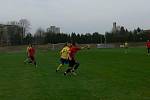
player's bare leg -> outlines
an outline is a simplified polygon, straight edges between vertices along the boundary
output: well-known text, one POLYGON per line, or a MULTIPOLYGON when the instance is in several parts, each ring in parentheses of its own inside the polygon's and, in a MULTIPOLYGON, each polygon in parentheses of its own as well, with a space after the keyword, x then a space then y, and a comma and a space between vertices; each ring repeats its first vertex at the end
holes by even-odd
POLYGON ((60 70, 63 66, 63 64, 61 64, 57 67, 56 72, 60 70))

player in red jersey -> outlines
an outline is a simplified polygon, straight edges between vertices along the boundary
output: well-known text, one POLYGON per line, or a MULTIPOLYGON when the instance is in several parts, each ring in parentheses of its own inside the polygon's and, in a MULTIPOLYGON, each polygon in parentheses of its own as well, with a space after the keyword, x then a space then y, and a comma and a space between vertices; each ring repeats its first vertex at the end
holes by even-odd
POLYGON ((149 57, 150 53, 150 41, 148 39, 146 43, 147 50, 147 54, 149 57))
POLYGON ((28 49, 29 57, 31 61, 35 66, 36 68, 37 66, 35 59, 35 48, 33 48, 32 44, 31 47, 28 49))

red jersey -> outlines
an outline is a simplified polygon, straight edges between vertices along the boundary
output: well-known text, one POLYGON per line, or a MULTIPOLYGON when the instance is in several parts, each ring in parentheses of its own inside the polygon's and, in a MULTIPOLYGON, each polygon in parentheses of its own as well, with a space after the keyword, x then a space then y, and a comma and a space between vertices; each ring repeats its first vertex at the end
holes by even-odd
POLYGON ((150 48, 150 42, 147 42, 146 44, 147 48, 150 48))
POLYGON ((76 52, 80 50, 80 48, 75 46, 71 47, 69 51, 70 51, 69 56, 72 58, 70 59, 75 59, 75 54, 78 53, 76 52))
POLYGON ((29 49, 28 53, 29 51, 29 56, 34 56, 35 52, 35 49, 33 47, 29 48, 29 49))

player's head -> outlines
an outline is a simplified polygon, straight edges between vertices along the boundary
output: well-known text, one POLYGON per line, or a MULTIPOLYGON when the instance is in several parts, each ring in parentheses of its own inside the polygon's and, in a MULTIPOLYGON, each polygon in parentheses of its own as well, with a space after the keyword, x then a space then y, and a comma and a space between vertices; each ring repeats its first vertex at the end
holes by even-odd
POLYGON ((149 40, 146 41, 149 42, 149 40))
POLYGON ((33 44, 29 43, 29 47, 32 47, 32 45, 33 44))
POLYGON ((28 46, 31 47, 31 44, 29 42, 28 46))

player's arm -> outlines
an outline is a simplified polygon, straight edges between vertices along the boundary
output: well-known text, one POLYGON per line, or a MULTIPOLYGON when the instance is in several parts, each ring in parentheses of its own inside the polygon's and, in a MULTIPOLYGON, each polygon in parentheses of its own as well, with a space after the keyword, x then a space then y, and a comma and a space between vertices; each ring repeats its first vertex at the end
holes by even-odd
POLYGON ((84 46, 79 49, 83 50, 81 49, 86 49, 88 47, 84 46))
POLYGON ((27 48, 26 51, 27 57, 29 53, 29 48, 27 48))
POLYGON ((80 48, 82 49, 86 49, 90 47, 87 45, 82 47, 80 48))

